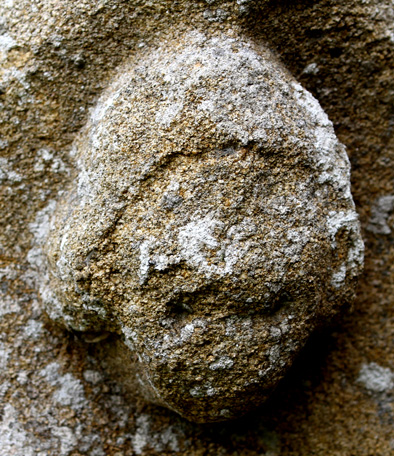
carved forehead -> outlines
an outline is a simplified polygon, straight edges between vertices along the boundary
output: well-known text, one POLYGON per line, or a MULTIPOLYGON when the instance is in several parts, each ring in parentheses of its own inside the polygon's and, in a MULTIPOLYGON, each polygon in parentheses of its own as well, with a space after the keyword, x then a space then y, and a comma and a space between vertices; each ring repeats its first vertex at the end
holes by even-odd
POLYGON ((167 45, 144 55, 114 82, 99 101, 81 138, 78 147, 81 171, 79 180, 90 200, 104 191, 116 193, 128 186, 138 185, 155 168, 160 167, 173 156, 216 152, 224 156, 233 150, 245 149, 255 151, 266 157, 264 165, 282 169, 280 178, 289 181, 301 169, 301 175, 321 173, 336 166, 336 174, 331 176, 331 184, 347 182, 348 176, 347 157, 336 139, 330 122, 316 100, 290 77, 267 50, 256 51, 252 44, 243 39, 224 36, 209 38, 195 32, 177 40, 175 48, 167 45), (113 171, 116 166, 122 166, 122 176, 113 171))

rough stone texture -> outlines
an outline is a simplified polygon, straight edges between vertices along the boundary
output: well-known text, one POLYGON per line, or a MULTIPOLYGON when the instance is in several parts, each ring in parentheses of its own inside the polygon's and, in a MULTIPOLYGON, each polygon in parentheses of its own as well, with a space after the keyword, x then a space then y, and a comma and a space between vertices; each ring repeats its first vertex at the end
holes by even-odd
POLYGON ((394 372, 392 303, 394 295, 393 211, 389 203, 393 195, 393 6, 390 0, 308 1, 204 2, 55 1, 5 0, 0 3, 1 155, 0 209, 1 325, 1 401, 0 440, 2 453, 21 455, 118 455, 122 454, 261 455, 392 455, 394 444, 392 435, 393 393, 390 372, 394 372), (127 379, 112 360, 118 341, 111 336, 104 340, 95 335, 77 336, 54 327, 43 315, 27 254, 38 242, 31 243, 38 219, 45 220, 48 211, 43 210, 70 178, 69 152, 77 133, 86 122, 89 110, 118 67, 139 51, 167 38, 174 26, 180 36, 185 29, 196 28, 210 34, 210 28, 241 29, 255 41, 268 44, 280 57, 292 74, 316 97, 333 122, 340 141, 345 144, 352 164, 352 191, 362 223, 366 250, 364 271, 353 312, 346 315, 333 333, 319 333, 308 345, 288 377, 265 407, 240 421, 208 427, 193 425, 164 409, 146 405, 136 397, 126 398, 121 386, 127 379), (58 401, 56 391, 72 378, 82 385, 84 403, 79 409, 58 401), (53 377, 41 375, 52 362, 59 366, 53 377), (391 233, 374 232, 370 227, 387 232, 386 223, 391 233))
POLYGON ((50 269, 41 279, 41 295, 51 317, 78 331, 112 331, 122 334, 132 353, 136 352, 144 391, 158 404, 164 405, 195 421, 218 421, 234 417, 265 401, 313 330, 352 299, 356 279, 363 263, 363 246, 350 189, 349 162, 343 146, 337 141, 330 121, 317 102, 276 61, 270 52, 238 37, 218 36, 208 37, 195 30, 133 60, 101 98, 71 152, 79 170, 70 190, 61 196, 45 247, 50 269))

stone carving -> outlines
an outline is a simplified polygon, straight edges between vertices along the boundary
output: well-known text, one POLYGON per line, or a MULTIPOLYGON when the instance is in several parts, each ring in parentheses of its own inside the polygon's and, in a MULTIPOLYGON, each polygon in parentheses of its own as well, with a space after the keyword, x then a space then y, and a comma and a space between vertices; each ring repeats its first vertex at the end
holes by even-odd
POLYGON ((87 124, 74 143, 73 153, 77 172, 69 188, 59 197, 44 248, 46 258, 41 280, 41 296, 51 317, 78 331, 108 331, 118 333, 137 358, 136 365, 143 393, 152 401, 168 407, 196 422, 217 421, 235 417, 264 402, 278 383, 313 330, 351 302, 363 259, 363 245, 350 191, 349 164, 345 150, 335 136, 331 122, 316 101, 267 50, 234 32, 203 33, 191 30, 175 40, 135 56, 103 93, 87 124))

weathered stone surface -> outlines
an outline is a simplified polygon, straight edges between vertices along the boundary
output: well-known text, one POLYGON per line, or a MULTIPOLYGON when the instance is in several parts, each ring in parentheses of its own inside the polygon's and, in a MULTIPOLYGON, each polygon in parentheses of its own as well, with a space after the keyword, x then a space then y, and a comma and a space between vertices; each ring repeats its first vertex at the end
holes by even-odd
POLYGON ((96 456, 145 455, 274 456, 335 455, 384 456, 393 454, 393 392, 394 352, 392 343, 394 288, 394 212, 393 208, 394 154, 393 117, 394 95, 394 6, 391 0, 252 1, 191 0, 4 0, 0 2, 0 418, 0 454, 20 456, 96 456), (352 312, 345 312, 333 331, 318 331, 266 405, 239 420, 206 426, 194 424, 165 409, 148 404, 137 395, 125 395, 123 387, 130 378, 129 354, 116 335, 77 333, 54 326, 44 313, 30 261, 40 261, 39 250, 53 206, 48 204, 67 184, 73 167, 68 153, 76 134, 86 122, 89 111, 118 68, 138 53, 148 53, 152 45, 182 35, 185 29, 198 29, 210 35, 213 29, 243 31, 256 43, 268 44, 300 83, 314 95, 333 122, 337 136, 346 147, 352 166, 352 192, 363 229, 365 263, 352 312))
MULTIPOLYGON (((194 31, 135 57, 102 96, 72 149, 78 175, 58 200, 48 239, 40 234, 48 265, 39 290, 51 317, 79 331, 110 331, 122 334, 124 341, 138 356, 137 366, 143 390, 150 399, 196 421, 218 421, 234 417, 266 401, 313 330, 351 302, 357 277, 362 265, 363 247, 350 190, 348 158, 320 104, 282 67, 268 50, 231 32, 208 35, 194 31)), ((37 251, 32 259, 43 269, 43 259, 37 251)))

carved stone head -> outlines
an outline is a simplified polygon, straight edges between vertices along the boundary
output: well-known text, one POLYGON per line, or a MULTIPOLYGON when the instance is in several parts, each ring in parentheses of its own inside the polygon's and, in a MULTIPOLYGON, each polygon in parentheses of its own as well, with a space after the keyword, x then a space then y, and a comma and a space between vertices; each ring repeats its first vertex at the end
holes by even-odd
POLYGON ((194 31, 136 57, 106 89, 74 146, 76 173, 73 184, 59 198, 46 248, 47 267, 40 292, 52 317, 79 331, 111 331, 119 334, 137 357, 143 391, 153 400, 194 421, 217 421, 234 417, 263 402, 276 386, 313 330, 352 301, 357 276, 362 266, 363 246, 350 190, 348 158, 320 104, 279 64, 270 52, 241 37, 221 34, 209 37, 194 31))

